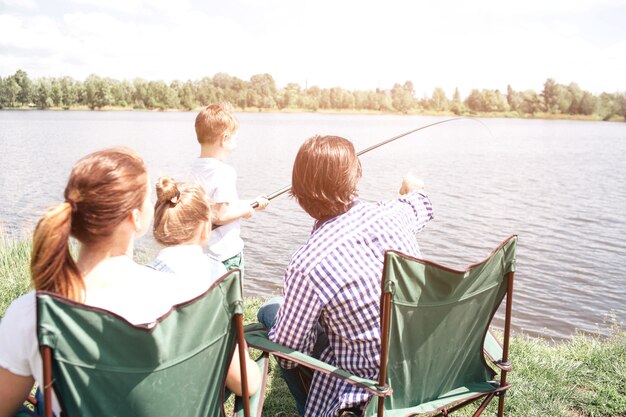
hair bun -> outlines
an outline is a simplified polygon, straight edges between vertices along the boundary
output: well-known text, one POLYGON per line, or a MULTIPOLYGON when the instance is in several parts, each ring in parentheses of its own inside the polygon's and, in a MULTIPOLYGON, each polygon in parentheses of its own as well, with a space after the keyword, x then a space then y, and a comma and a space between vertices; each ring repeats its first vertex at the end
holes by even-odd
POLYGON ((160 203, 166 202, 168 201, 174 204, 177 204, 180 193, 176 181, 169 177, 160 177, 157 182, 156 187, 157 197, 157 201, 160 203))

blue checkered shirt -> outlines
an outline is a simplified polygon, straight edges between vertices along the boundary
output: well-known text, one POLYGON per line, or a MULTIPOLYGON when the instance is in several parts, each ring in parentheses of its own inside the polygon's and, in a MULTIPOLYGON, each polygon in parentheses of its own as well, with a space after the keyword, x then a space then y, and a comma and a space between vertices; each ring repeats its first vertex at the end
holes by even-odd
MULTIPOLYGON (((416 235, 434 217, 431 202, 425 195, 415 192, 394 200, 376 203, 357 202, 349 211, 315 226, 307 243, 294 254, 285 274, 283 291, 285 299, 277 314, 276 321, 269 333, 270 340, 308 354, 312 352, 317 337, 316 324, 320 322, 329 338, 329 346, 322 353, 320 359, 361 377, 376 379, 380 365, 380 322, 379 307, 381 292, 381 280, 385 250, 394 249, 415 257, 421 257, 416 235)), ((364 406, 371 396, 364 390, 322 373, 315 371, 307 400, 305 417, 335 416, 343 409, 364 406)), ((281 366, 292 368, 297 364, 281 360, 281 366)))

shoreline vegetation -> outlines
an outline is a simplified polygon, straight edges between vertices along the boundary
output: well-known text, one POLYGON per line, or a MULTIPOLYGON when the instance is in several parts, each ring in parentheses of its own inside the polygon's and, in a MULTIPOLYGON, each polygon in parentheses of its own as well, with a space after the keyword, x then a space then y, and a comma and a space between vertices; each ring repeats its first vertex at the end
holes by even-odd
MULTIPOLYGON (((577 333, 570 340, 553 343, 547 340, 535 339, 523 334, 512 335, 510 358, 513 364, 513 371, 508 374, 508 381, 513 384, 507 395, 505 410, 507 417, 541 416, 546 415, 569 417, 626 417, 626 329, 614 319, 608 326, 607 336, 599 336, 577 333)), ((0 233, 0 319, 11 301, 30 289, 30 254, 32 246, 30 240, 13 238, 0 233)), ((263 414, 270 416, 298 417, 295 406, 287 387, 279 376, 276 360, 272 359, 263 414)), ((246 296, 244 323, 255 322, 258 309, 265 300, 246 296)), ((484 415, 488 417, 498 414, 495 400, 484 415)), ((459 417, 470 416, 476 407, 469 407, 459 413, 459 417)), ((147 261, 147 254, 138 254, 139 262, 147 261)), ((251 354, 256 357, 258 351, 251 354)))
MULTIPOLYGON (((414 111, 401 113, 395 112, 388 112, 372 110, 343 110, 339 109, 319 110, 314 111, 305 109, 297 108, 284 109, 242 108, 244 109, 234 107, 236 112, 249 113, 309 113, 343 115, 390 115, 413 116, 456 117, 494 118, 552 120, 600 121, 623 122, 626 120, 618 116, 614 115, 608 118, 602 118, 596 115, 576 115, 541 113, 537 113, 533 115, 521 114, 514 112, 472 112, 457 114, 447 111, 414 111)), ((85 111, 108 112, 196 112, 202 108, 200 107, 189 110, 179 109, 138 109, 130 107, 121 107, 109 106, 97 109, 90 109, 85 106, 77 106, 69 108, 49 107, 44 109, 35 107, 22 107, 2 108, 0 111, 31 111, 35 110, 56 111, 85 111)))
POLYGON ((603 121, 626 121, 626 92, 603 93, 596 95, 582 89, 575 83, 563 85, 548 77, 539 93, 532 90, 517 91, 509 84, 505 93, 495 89, 473 89, 464 99, 457 88, 450 99, 441 87, 436 87, 431 94, 418 98, 412 81, 394 84, 391 89, 359 90, 347 90, 339 87, 325 88, 288 83, 285 87, 278 87, 270 73, 253 75, 248 81, 222 73, 196 80, 174 81, 168 84, 163 81, 151 81, 138 78, 131 81, 105 78, 92 74, 82 82, 69 77, 44 77, 31 80, 26 72, 20 69, 15 74, 0 78, 0 109, 15 110, 84 110, 127 111, 195 111, 209 103, 223 101, 231 102, 237 111, 248 112, 310 112, 340 114, 389 114, 412 115, 548 119, 603 121))

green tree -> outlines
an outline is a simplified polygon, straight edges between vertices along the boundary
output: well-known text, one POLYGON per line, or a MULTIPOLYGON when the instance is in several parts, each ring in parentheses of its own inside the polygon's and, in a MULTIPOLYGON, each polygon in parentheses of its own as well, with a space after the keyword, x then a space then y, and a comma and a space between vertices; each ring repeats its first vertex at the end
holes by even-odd
POLYGON ((35 104, 42 109, 45 109, 54 105, 54 102, 51 96, 52 90, 52 84, 49 78, 40 78, 35 81, 33 88, 33 92, 32 97, 35 104))
POLYGON ((410 110, 416 108, 416 101, 414 95, 414 87, 412 81, 407 81, 402 85, 395 83, 391 91, 391 95, 392 107, 396 110, 400 112, 406 113, 410 110))
POLYGON ((64 105, 66 108, 78 104, 81 94, 82 84, 71 78, 71 77, 66 76, 59 79, 58 81, 61 91, 60 95, 63 100, 63 104, 57 104, 60 105, 64 105))
POLYGON ((196 100, 194 84, 190 79, 184 83, 182 83, 175 81, 169 86, 177 92, 179 101, 182 107, 186 110, 191 110, 195 108, 198 104, 196 100))
POLYGON ((580 88, 576 83, 570 83, 566 89, 566 93, 569 100, 569 107, 566 113, 573 115, 580 114, 580 103, 583 96, 583 92, 580 88))
POLYGON ((123 107, 127 107, 132 103, 133 99, 134 85, 130 82, 125 80, 123 81, 119 81, 108 78, 104 80, 110 85, 111 97, 111 104, 115 106, 123 107))
POLYGON ((597 106, 597 110, 600 117, 604 120, 608 120, 615 115, 620 114, 620 107, 618 99, 618 94, 612 94, 604 92, 599 95, 597 106))
POLYGON ((465 104, 469 110, 475 112, 479 112, 484 111, 483 98, 481 92, 477 89, 472 89, 472 90, 466 99, 465 104))
POLYGON ((29 78, 26 72, 20 69, 21 70, 17 70, 13 77, 15 81, 20 88, 16 98, 17 103, 26 106, 30 104, 32 100, 32 82, 29 78))
POLYGON ((625 121, 626 121, 626 92, 620 94, 616 94, 616 100, 618 108, 618 114, 622 115, 623 116, 625 121))
POLYGON ((312 111, 316 111, 320 108, 321 90, 318 86, 313 86, 306 89, 300 97, 298 106, 305 109, 312 111))
POLYGON ((549 77, 544 84, 543 90, 541 94, 545 108, 546 112, 553 114, 560 112, 559 102, 561 86, 553 79, 549 77))
POLYGON ((433 92, 431 102, 432 100, 432 106, 434 110, 441 111, 445 111, 449 109, 450 104, 444 90, 440 87, 436 87, 433 92))
POLYGON ((584 91, 579 104, 579 114, 586 115, 590 115, 596 112, 597 102, 597 98, 593 95, 587 91, 584 91))
POLYGON ((213 83, 212 79, 208 77, 205 77, 200 80, 194 83, 196 94, 196 100, 201 106, 205 106, 211 103, 218 101, 218 94, 217 87, 213 83))
POLYGON ((178 108, 180 104, 176 91, 169 86, 163 81, 148 81, 146 88, 147 101, 143 100, 148 109, 159 109, 161 110, 178 108))
POLYGON ((50 80, 51 84, 50 97, 53 103, 53 106, 62 107, 64 106, 64 98, 63 91, 60 78, 53 78, 50 80))
POLYGON ((338 87, 330 88, 329 94, 330 108, 335 109, 353 109, 355 105, 355 101, 354 96, 351 92, 338 87))
POLYGON ((277 102, 279 109, 292 108, 296 107, 298 103, 298 99, 301 94, 301 88, 299 84, 295 83, 288 83, 284 89, 282 90, 282 94, 280 94, 280 98, 277 102))
POLYGON ((393 111, 394 107, 393 105, 393 101, 391 92, 387 92, 379 89, 377 89, 375 97, 376 97, 376 110, 381 111, 388 112, 393 111))
POLYGON ((86 105, 91 109, 100 109, 113 103, 113 96, 111 90, 111 85, 107 80, 93 74, 88 76, 84 83, 85 93, 84 100, 86 105))
POLYGON ((513 111, 521 111, 522 104, 523 100, 522 94, 516 91, 508 84, 507 89, 506 99, 510 110, 513 111))
POLYGON ((14 76, 9 76, 3 80, 0 84, 0 107, 13 107, 17 106, 17 98, 19 93, 21 89, 14 76))
POLYGON ((256 107, 260 109, 272 109, 277 107, 276 103, 277 89, 273 78, 270 74, 264 73, 266 74, 259 74, 251 76, 247 97, 247 104, 250 106, 256 107))
POLYGON ((531 90, 527 90, 522 93, 522 102, 520 108, 523 113, 526 113, 534 116, 534 114, 540 112, 542 108, 542 102, 540 98, 535 91, 531 90))

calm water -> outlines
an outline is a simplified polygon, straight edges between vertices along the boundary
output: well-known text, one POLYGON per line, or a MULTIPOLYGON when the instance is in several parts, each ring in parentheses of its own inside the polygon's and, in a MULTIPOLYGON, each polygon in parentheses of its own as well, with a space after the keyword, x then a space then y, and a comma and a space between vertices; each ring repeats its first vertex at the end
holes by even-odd
MULTIPOLYGON (((626 123, 489 119, 458 121, 427 129, 362 156, 364 175, 360 185, 361 197, 372 200, 394 197, 403 174, 411 169, 423 177, 435 208, 436 218, 419 237, 424 258, 458 268, 483 259, 497 244, 513 233, 519 235, 518 264, 514 301, 514 330, 554 338, 567 338, 577 329, 604 334, 606 315, 614 315, 620 323, 626 320, 626 162, 626 123)), ((0 115, 0 228, 12 235, 31 230, 40 214, 50 205, 62 202, 62 193, 72 164, 80 157, 96 149, 118 145, 132 146, 144 156, 153 180, 163 174, 185 179, 190 162, 198 153, 193 126, 195 113, 2 111, 0 115)), ((240 145, 229 161, 239 172, 239 194, 244 198, 267 194, 289 184, 292 161, 301 142, 313 134, 336 134, 352 139, 358 151, 392 136, 441 119, 428 117, 392 116, 245 113, 237 115, 241 122, 240 145)), ((312 222, 291 199, 283 196, 274 200, 267 210, 244 224, 243 236, 246 241, 246 294, 267 296, 279 292, 284 268, 297 247, 305 241, 312 222)), ((139 250, 156 253, 156 244, 148 237, 139 242, 139 250)))

